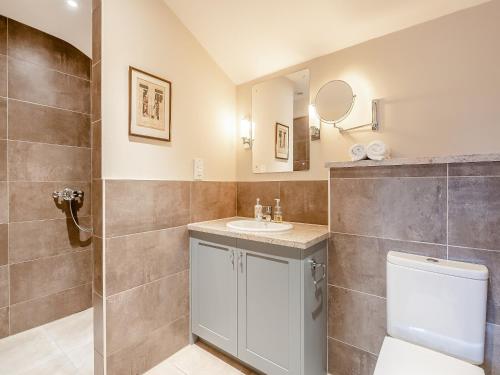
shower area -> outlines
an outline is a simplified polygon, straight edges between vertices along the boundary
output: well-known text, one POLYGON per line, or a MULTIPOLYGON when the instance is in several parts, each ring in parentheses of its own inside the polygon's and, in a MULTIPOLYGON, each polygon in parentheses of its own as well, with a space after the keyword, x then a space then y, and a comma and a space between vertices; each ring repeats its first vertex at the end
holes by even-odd
POLYGON ((0 374, 93 374, 93 282, 92 209, 91 205, 92 177, 92 154, 92 127, 91 82, 92 60, 85 54, 67 42, 10 18, 0 15, 0 374))

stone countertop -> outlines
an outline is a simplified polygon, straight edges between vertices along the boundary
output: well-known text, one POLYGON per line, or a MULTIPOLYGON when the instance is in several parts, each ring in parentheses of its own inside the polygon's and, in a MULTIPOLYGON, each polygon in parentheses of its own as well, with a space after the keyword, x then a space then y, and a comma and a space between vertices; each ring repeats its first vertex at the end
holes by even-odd
POLYGON ((500 154, 474 154, 470 155, 453 155, 447 156, 425 157, 403 158, 394 158, 381 161, 366 160, 356 161, 332 162, 325 162, 325 168, 344 168, 363 167, 386 166, 413 165, 430 164, 442 164, 465 163, 488 162, 493 162, 500 161, 500 154))
POLYGON ((324 225, 320 225, 297 223, 293 223, 293 229, 285 232, 271 233, 273 232, 242 232, 229 229, 226 225, 228 222, 236 220, 252 220, 252 218, 236 217, 222 219, 195 223, 188 224, 188 230, 193 231, 218 235, 229 237, 254 241, 302 249, 306 249, 324 240, 329 238, 328 226, 324 225))

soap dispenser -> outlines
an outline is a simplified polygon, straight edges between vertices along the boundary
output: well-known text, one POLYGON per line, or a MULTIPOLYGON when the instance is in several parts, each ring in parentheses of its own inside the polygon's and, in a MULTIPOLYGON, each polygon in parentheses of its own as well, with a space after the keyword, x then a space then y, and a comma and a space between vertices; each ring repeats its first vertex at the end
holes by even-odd
POLYGON ((261 204, 260 203, 260 198, 257 198, 255 207, 254 208, 254 215, 255 219, 260 220, 262 219, 263 213, 263 209, 261 204))
POLYGON ((282 208, 280 205, 280 199, 275 199, 276 203, 276 205, 274 209, 274 222, 281 223, 283 220, 283 215, 282 208))

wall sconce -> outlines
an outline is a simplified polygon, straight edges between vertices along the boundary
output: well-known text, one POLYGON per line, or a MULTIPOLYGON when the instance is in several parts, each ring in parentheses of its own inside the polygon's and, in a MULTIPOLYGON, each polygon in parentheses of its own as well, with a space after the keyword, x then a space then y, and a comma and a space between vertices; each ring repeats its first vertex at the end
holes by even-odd
POLYGON ((317 113, 316 110, 315 106, 313 104, 309 104, 308 110, 309 114, 309 124, 311 141, 320 140, 320 126, 321 122, 317 113))
POLYGON ((245 149, 251 149, 252 145, 252 138, 253 134, 252 123, 248 116, 243 118, 240 121, 240 135, 245 149))

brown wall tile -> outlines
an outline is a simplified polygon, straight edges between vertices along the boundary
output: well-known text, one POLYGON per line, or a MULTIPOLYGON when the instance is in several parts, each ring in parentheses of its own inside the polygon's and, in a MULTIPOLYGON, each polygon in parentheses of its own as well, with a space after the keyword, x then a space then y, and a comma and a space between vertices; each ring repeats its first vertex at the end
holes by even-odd
POLYGON ((334 168, 330 169, 330 174, 331 178, 374 178, 397 177, 447 177, 447 164, 423 164, 421 165, 384 166, 368 167, 334 168))
POLYGON ((161 229, 178 226, 185 225, 190 221, 190 182, 174 181, 151 181, 129 180, 107 180, 106 185, 106 233, 108 237, 161 229))
POLYGON ((156 330, 189 313, 188 270, 147 284, 107 298, 106 304, 107 350, 108 355, 140 343, 156 330))
POLYGON ((6 139, 7 137, 7 100, 4 98, 0 98, 0 139, 6 139))
POLYGON ((93 239, 93 287, 95 292, 102 296, 103 294, 103 271, 104 267, 103 262, 103 239, 99 237, 94 236, 93 239))
POLYGON ((8 260, 8 224, 0 224, 0 265, 4 265, 7 264, 8 260))
POLYGON ((378 354, 384 338, 386 334, 386 299, 329 285, 328 292, 328 336, 336 339, 374 354, 378 354))
POLYGON ((187 315, 170 324, 164 326, 149 334, 140 342, 108 356, 107 367, 108 375, 136 374, 140 374, 145 372, 173 354, 188 344, 189 319, 187 315))
POLYGON ((188 269, 189 265, 189 237, 187 227, 174 228, 108 239, 106 247, 106 277, 107 297, 117 293, 188 269))
POLYGON ((386 260, 388 251, 397 251, 445 259, 447 255, 446 245, 439 245, 383 239, 353 235, 348 235, 332 233, 330 238, 328 250, 328 282, 334 285, 384 297, 386 296, 386 260))
POLYGON ((486 375, 496 375, 500 374, 500 325, 487 324, 486 330, 485 357, 485 362, 483 366, 485 370, 486 375))
POLYGON ((91 87, 92 95, 92 120, 93 122, 101 119, 101 63, 99 62, 92 67, 92 89, 91 87))
POLYGON ((449 165, 449 176, 500 176, 500 162, 483 162, 479 163, 457 163, 449 165))
MULTIPOLYGON (((67 186, 77 189, 83 190, 85 195, 83 200, 83 204, 75 206, 78 217, 90 216, 90 183, 72 182, 9 182, 10 189, 9 193, 10 197, 10 222, 49 219, 54 219, 70 217, 68 206, 65 202, 58 204, 52 197, 52 192, 60 190, 67 186), (35 196, 32 195, 36 192, 35 196)), ((0 184, 0 200, 2 195, 1 182, 0 184)), ((0 223, 1 221, 1 213, 2 205, 0 205, 0 223)))
POLYGON ((372 375, 375 369, 377 358, 377 356, 354 347, 345 344, 336 340, 329 338, 328 341, 328 362, 329 366, 328 371, 330 375, 372 375))
POLYGON ((262 205, 269 205, 273 206, 275 202, 274 199, 279 197, 280 192, 279 189, 279 182, 275 181, 269 181, 265 182, 237 182, 237 215, 245 217, 254 217, 254 207, 256 203, 256 199, 259 198, 262 205))
POLYGON ((236 182, 193 182, 191 185, 191 222, 196 222, 236 216, 236 182))
POLYGON ((376 236, 395 239, 446 244, 446 207, 447 201, 446 178, 385 178, 383 179, 331 179, 331 231, 336 232, 376 236))
POLYGON ((75 111, 82 113, 90 114, 90 81, 85 80, 47 69, 41 67, 27 62, 15 59, 9 57, 9 70, 8 83, 9 97, 15 99, 27 101, 75 111))
POLYGON ((7 53, 7 18, 3 16, 0 16, 0 54, 2 54, 6 55, 7 53))
POLYGON ((488 312, 487 321, 499 325, 500 325, 500 251, 489 251, 466 248, 462 248, 450 246, 449 249, 449 259, 474 263, 483 264, 488 268, 489 272, 488 295, 488 312))
POLYGON ((284 219, 288 221, 327 225, 328 223, 328 181, 286 181, 280 183, 280 197, 283 210, 284 219))
POLYGON ((7 223, 8 223, 9 211, 9 199, 8 195, 7 182, 4 182, 0 181, 0 224, 7 223))
POLYGON ((64 146, 25 142, 9 141, 9 179, 12 181, 85 181, 90 180, 91 150, 88 148, 84 148, 64 146))
POLYGON ((84 114, 13 100, 9 100, 9 139, 36 142, 64 145, 86 147, 90 147, 90 116, 84 114))
POLYGON ((93 7, 92 16, 92 55, 93 63, 99 62, 101 59, 101 7, 99 3, 99 6, 93 7))
POLYGON ((92 214, 93 226, 94 232, 92 233, 96 236, 103 237, 103 201, 102 190, 103 180, 97 179, 92 181, 92 198, 91 202, 92 208, 92 214))
POLYGON ((102 155, 101 148, 102 148, 101 143, 101 121, 92 124, 92 177, 95 179, 101 178, 102 173, 101 170, 101 161, 102 163, 101 156, 102 155))
POLYGON ((499 228, 500 220, 500 177, 468 177, 460 178, 449 178, 449 244, 454 245, 477 248, 500 250, 500 232, 499 228))
POLYGON ((7 179, 7 141, 3 140, 0 140, 0 181, 6 181, 7 179))
POLYGON ((0 309, 0 339, 9 335, 9 309, 7 306, 6 308, 0 309))
POLYGON ((82 52, 67 42, 26 25, 10 19, 8 21, 8 56, 34 63, 41 66, 87 79, 90 79, 90 66, 91 60, 82 52))
POLYGON ((103 309, 103 300, 101 295, 94 293, 93 296, 93 318, 94 346, 94 350, 98 352, 101 356, 104 352, 104 329, 103 324, 104 320, 103 309))
POLYGON ((80 251, 82 252, 61 255, 22 263, 12 264, 10 267, 10 277, 11 305, 28 300, 38 298, 59 292, 85 284, 90 283, 92 279, 91 251, 80 251))
MULTIPOLYGON (((75 225, 71 219, 58 219, 54 220, 33 221, 16 223, 11 223, 9 227, 10 235, 10 263, 17 263, 55 255, 60 255, 65 253, 90 249, 91 243, 91 237, 90 233, 81 232, 75 225)), ((85 226, 90 226, 91 221, 89 217, 80 218, 80 223, 85 226)))
POLYGON ((7 265, 3 265, 5 266, 0 266, 0 308, 7 307, 9 304, 9 270, 7 265))
POLYGON ((92 284, 84 285, 47 296, 17 304, 11 306, 11 311, 10 315, 11 323, 11 334, 17 333, 84 310, 92 307, 92 284))
POLYGON ((4 55, 0 55, 0 96, 3 97, 7 97, 7 88, 8 84, 7 75, 7 57, 4 55))

